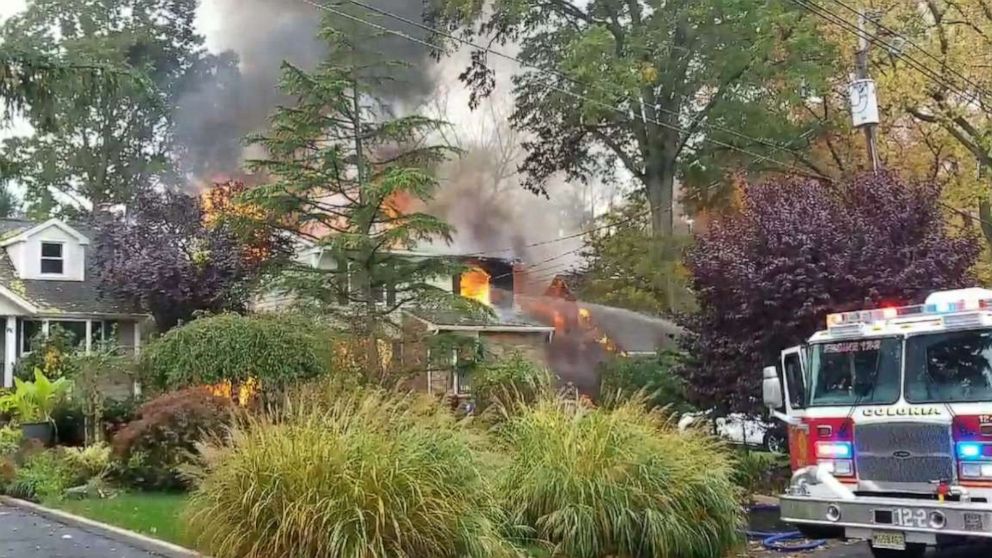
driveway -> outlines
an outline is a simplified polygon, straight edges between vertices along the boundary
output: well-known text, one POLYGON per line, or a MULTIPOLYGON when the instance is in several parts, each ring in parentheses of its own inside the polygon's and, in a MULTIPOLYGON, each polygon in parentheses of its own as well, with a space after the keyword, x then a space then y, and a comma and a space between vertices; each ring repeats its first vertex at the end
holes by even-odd
POLYGON ((160 558, 159 556, 104 537, 48 520, 30 513, 18 509, 0 505, 0 558, 160 558))

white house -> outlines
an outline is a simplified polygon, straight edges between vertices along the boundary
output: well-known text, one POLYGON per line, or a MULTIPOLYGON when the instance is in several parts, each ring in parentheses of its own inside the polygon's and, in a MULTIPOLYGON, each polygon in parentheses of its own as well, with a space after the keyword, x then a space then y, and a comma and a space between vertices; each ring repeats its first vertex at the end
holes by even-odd
POLYGON ((79 346, 88 351, 95 343, 112 337, 124 349, 135 351, 140 347, 141 325, 148 317, 122 301, 100 295, 92 269, 90 231, 81 225, 70 225, 56 218, 41 222, 18 219, 0 219, 0 313, 0 322, 5 326, 0 347, 3 387, 12 386, 14 368, 18 359, 30 349, 30 341, 39 331, 46 333, 55 325, 73 333, 79 346))

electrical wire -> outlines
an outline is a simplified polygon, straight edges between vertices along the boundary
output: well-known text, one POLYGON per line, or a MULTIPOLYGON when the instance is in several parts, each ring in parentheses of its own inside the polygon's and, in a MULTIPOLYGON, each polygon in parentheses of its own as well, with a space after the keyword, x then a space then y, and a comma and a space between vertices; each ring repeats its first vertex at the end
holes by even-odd
MULTIPOLYGON (((874 21, 875 26, 895 37, 901 38, 904 42, 922 53, 927 57, 941 65, 941 68, 951 73, 966 84, 970 86, 974 89, 973 95, 983 94, 986 97, 992 97, 985 89, 959 72, 944 61, 940 59, 902 34, 886 26, 878 21, 874 21)), ((842 0, 830 0, 848 11, 857 15, 861 15, 858 10, 842 0)))
MULTIPOLYGON (((446 52, 444 47, 419 39, 401 31, 388 28, 334 8, 311 0, 299 0, 302 2, 322 10, 368 26, 378 30, 410 41, 441 53, 446 52)), ((801 175, 824 179, 830 178, 818 173, 811 173, 794 165, 769 157, 715 138, 704 135, 700 140, 734 151, 747 155, 756 160, 764 161, 795 173, 801 175)), ((544 83, 543 87, 560 93, 618 113, 630 117, 629 111, 617 106, 550 84, 544 83)), ((642 114, 635 118, 664 128, 683 133, 692 133, 693 131, 677 125, 650 118, 642 114)), ((485 48, 486 52, 501 56, 509 60, 521 62, 515 58, 486 47, 482 47, 464 39, 449 35, 453 39, 463 44, 480 48, 485 48)), ((354 4, 357 0, 345 0, 354 4)), ((440 35, 445 36, 443 32, 437 31, 440 35)), ((422 27, 428 29, 434 29, 428 26, 422 27)), ((759 141, 755 138, 749 138, 753 141, 759 141)), ((542 70, 545 74, 551 71, 542 70)))

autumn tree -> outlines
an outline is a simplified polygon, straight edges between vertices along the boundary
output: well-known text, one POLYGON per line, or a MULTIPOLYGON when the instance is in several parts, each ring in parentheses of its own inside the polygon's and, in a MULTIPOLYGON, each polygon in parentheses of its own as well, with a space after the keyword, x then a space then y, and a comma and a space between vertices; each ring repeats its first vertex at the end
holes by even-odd
POLYGON ((311 258, 288 266, 274 281, 273 288, 294 295, 298 300, 312 303, 353 332, 364 348, 364 367, 371 380, 384 380, 385 368, 379 342, 390 333, 397 310, 414 305, 453 302, 458 298, 430 284, 432 279, 453 274, 457 266, 443 257, 418 258, 396 252, 414 248, 420 242, 450 240, 451 227, 437 218, 399 206, 399 200, 424 202, 434 194, 438 183, 430 170, 453 150, 431 142, 430 136, 445 123, 417 115, 396 117, 378 95, 389 81, 389 63, 368 49, 367 32, 334 25, 328 20, 321 35, 330 46, 326 61, 310 72, 285 62, 281 87, 296 102, 275 112, 268 131, 252 139, 268 153, 268 157, 250 162, 256 171, 264 171, 271 181, 249 190, 242 199, 261 208, 307 251, 311 258))
POLYGON ((3 148, 25 191, 25 200, 34 214, 79 212, 83 207, 128 203, 139 189, 175 181, 177 148, 173 135, 173 119, 178 99, 191 85, 191 76, 217 61, 203 52, 203 38, 193 28, 198 0, 114 0, 102 2, 63 2, 56 0, 30 0, 25 10, 0 25, 0 41, 8 54, 7 63, 0 57, 0 69, 16 70, 12 99, 34 129, 48 131, 7 139, 3 148), (101 69, 99 79, 67 68, 101 69), (127 79, 108 79, 122 74, 127 74, 127 79))
MULTIPOLYGON (((153 316, 160 331, 168 330, 179 322, 191 320, 197 312, 245 311, 254 282, 266 261, 260 260, 250 246, 242 243, 237 232, 223 222, 215 223, 208 220, 200 198, 173 191, 159 192, 148 190, 139 192, 132 207, 124 216, 98 215, 94 257, 100 292, 129 301, 153 316)), ((267 252, 269 259, 285 253, 283 242, 273 235, 267 252)))
MULTIPOLYGON (((527 188, 543 194, 549 177, 562 172, 579 181, 592 176, 617 177, 613 172, 620 164, 636 181, 652 209, 652 231, 659 236, 673 234, 674 183, 678 176, 691 185, 706 185, 729 168, 754 162, 754 156, 741 154, 731 148, 743 147, 769 158, 789 158, 777 154, 780 145, 803 148, 806 136, 791 120, 794 107, 822 85, 821 65, 831 58, 830 50, 817 36, 813 17, 790 1, 652 0, 645 2, 610 0, 540 2, 445 0, 433 3, 428 20, 437 26, 491 45, 519 44, 519 59, 526 65, 514 78, 515 110, 512 123, 533 138, 526 145, 529 154, 520 167, 528 173, 527 188)), ((462 77, 472 88, 475 100, 491 93, 495 81, 488 63, 493 55, 477 50, 462 77)))
POLYGON ((756 412, 759 402, 761 367, 774 363, 780 350, 797 344, 822 327, 827 313, 871 307, 881 302, 919 303, 932 291, 971 285, 970 271, 980 248, 974 231, 967 227, 960 231, 949 230, 939 204, 942 189, 933 182, 906 183, 890 173, 864 174, 835 184, 789 179, 746 187, 738 208, 714 220, 688 253, 686 259, 700 311, 683 319, 690 334, 683 340, 690 360, 682 370, 695 404, 724 411, 756 412))

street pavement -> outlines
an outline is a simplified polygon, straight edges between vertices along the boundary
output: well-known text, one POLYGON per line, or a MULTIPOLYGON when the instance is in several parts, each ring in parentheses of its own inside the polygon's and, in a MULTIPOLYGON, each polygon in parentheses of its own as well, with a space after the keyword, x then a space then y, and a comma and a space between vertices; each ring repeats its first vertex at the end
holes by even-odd
POLYGON ((0 505, 0 558, 161 558, 156 555, 104 537, 48 520, 30 513, 18 509, 0 505))

